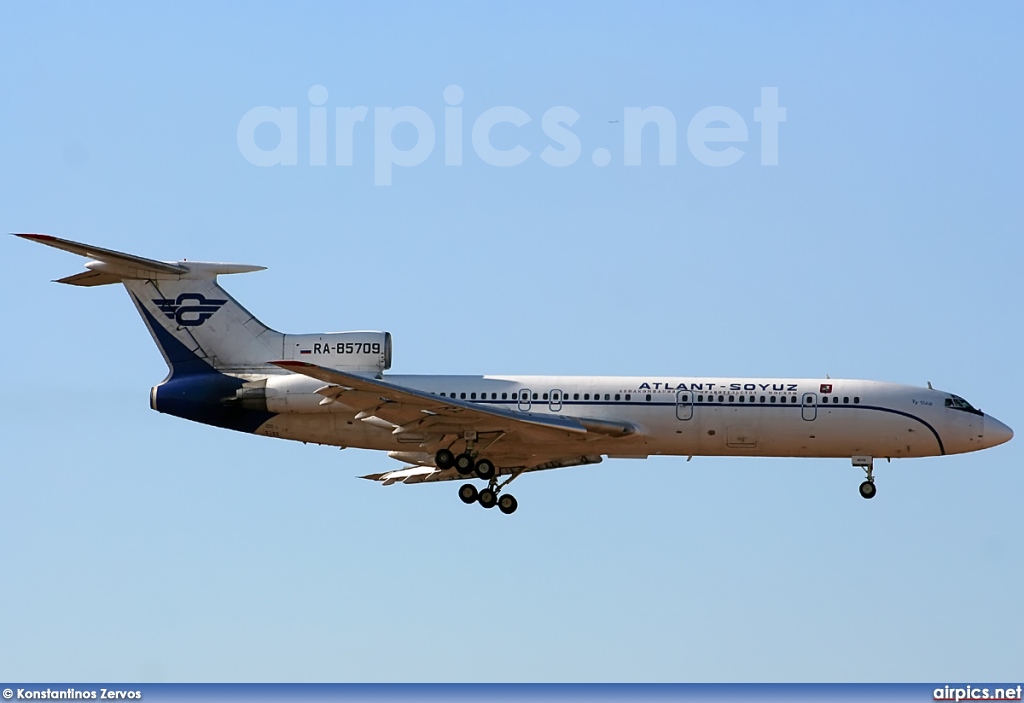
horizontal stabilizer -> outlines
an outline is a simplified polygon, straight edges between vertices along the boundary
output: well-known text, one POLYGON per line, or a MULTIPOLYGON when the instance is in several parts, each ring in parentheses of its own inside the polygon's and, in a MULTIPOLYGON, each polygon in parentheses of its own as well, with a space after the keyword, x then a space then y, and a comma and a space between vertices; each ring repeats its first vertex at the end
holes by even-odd
POLYGON ((117 283, 121 282, 121 277, 114 274, 92 271, 86 271, 59 279, 54 282, 85 287, 89 287, 117 283))
POLYGON ((62 239, 50 235, 40 234, 14 234, 16 236, 36 242, 120 267, 132 269, 147 269, 158 273, 173 274, 180 274, 187 273, 188 269, 184 265, 168 262, 162 262, 89 245, 62 239))
POLYGON ((42 234, 30 234, 22 233, 15 236, 90 258, 85 266, 90 271, 60 279, 56 282, 80 286, 96 286, 132 280, 154 280, 211 279, 221 274, 242 273, 262 270, 266 267, 241 264, 188 261, 169 262, 155 260, 42 234))

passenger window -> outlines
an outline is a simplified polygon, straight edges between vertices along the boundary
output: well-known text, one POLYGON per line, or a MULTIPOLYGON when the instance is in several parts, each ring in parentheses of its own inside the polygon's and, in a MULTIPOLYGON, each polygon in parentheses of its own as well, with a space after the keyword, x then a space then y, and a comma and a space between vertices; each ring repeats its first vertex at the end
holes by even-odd
POLYGON ((615 400, 618 401, 620 400, 620 394, 615 394, 615 400))
POLYGON ((626 394, 625 396, 625 400, 628 401, 632 400, 631 399, 631 394, 626 394))
POLYGON ((843 400, 844 405, 849 403, 849 397, 845 397, 844 395, 843 400))
POLYGON ((760 395, 760 403, 765 403, 766 401, 766 397, 762 395, 761 397, 760 395))
POLYGON ((511 399, 513 400, 517 400, 518 398, 518 392, 513 392, 511 395, 511 399))
POLYGON ((729 397, 729 402, 731 403, 735 401, 735 396, 731 395, 729 397))
POLYGON ((770 399, 770 403, 774 403, 776 402, 776 398, 775 396, 771 396, 770 399))
POLYGON ((651 394, 646 394, 646 401, 650 402, 652 399, 652 398, 651 394))
POLYGON ((834 396, 832 400, 832 403, 835 404, 839 402, 839 400, 837 396, 834 396))
POLYGON ((739 402, 745 402, 746 398, 746 397, 741 395, 740 397, 739 395, 739 402))
POLYGON ((860 397, 856 397, 855 395, 854 400, 855 405, 860 403, 860 397))
POLYGON ((724 401, 724 395, 719 395, 718 397, 718 401, 719 403, 723 403, 724 401))
POLYGON ((507 392, 503 392, 501 395, 501 399, 504 400, 508 399, 507 398, 507 392))
POLYGON ((466 394, 467 393, 463 392, 459 394, 461 399, 466 399, 466 394))
POLYGON ((477 394, 474 392, 472 392, 470 397, 475 400, 477 398, 477 394))
POLYGON ((535 391, 532 395, 532 399, 535 400, 539 399, 538 398, 538 395, 535 391))
POLYGON ((575 400, 579 400, 579 396, 580 397, 578 393, 574 393, 573 395, 573 399, 575 400))
POLYGON ((610 394, 608 394, 606 393, 604 397, 605 401, 610 400, 610 394))

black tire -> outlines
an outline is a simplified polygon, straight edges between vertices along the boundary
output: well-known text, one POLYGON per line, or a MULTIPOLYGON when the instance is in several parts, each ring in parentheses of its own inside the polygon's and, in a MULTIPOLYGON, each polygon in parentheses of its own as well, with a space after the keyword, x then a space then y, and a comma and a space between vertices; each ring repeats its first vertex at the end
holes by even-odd
POLYGON ((466 504, 472 504, 478 500, 478 492, 475 485, 466 483, 459 488, 459 498, 466 504))
POLYGON ((506 494, 499 497, 498 504, 499 509, 505 514, 511 514, 515 512, 518 506, 517 500, 511 494, 506 494))
POLYGON ((478 501, 482 507, 489 509, 494 507, 497 503, 497 497, 491 489, 486 488, 478 492, 478 501))
POLYGON ((873 481, 865 481, 859 486, 860 495, 866 499, 872 499, 876 494, 877 490, 873 481))
POLYGON ((435 464, 439 469, 444 470, 451 468, 455 463, 455 455, 448 449, 442 448, 437 451, 435 455, 435 464))
POLYGON ((481 459, 476 463, 475 470, 480 479, 488 480, 494 477, 496 470, 494 465, 489 459, 481 459))
POLYGON ((473 457, 466 452, 455 457, 454 465, 459 474, 466 476, 472 475, 475 467, 475 463, 473 457))

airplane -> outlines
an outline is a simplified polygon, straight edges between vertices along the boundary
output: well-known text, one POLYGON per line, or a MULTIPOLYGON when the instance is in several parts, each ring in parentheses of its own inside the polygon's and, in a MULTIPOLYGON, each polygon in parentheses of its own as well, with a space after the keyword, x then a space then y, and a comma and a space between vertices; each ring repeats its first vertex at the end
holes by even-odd
POLYGON ((387 375, 392 365, 393 335, 380 331, 351 331, 317 334, 283 334, 265 326, 219 286, 218 276, 265 270, 263 266, 193 261, 159 261, 41 234, 14 235, 89 258, 84 271, 56 281, 77 286, 124 285, 168 365, 168 376, 150 390, 151 409, 192 421, 268 437, 385 451, 405 467, 360 477, 388 485, 462 480, 458 494, 461 501, 512 514, 519 503, 505 488, 524 473, 599 463, 605 458, 645 458, 656 455, 847 458, 867 474, 858 491, 865 500, 875 497, 874 459, 924 457, 971 452, 1003 444, 1013 437, 1012 429, 955 394, 935 389, 868 380, 642 376, 638 377, 387 375))

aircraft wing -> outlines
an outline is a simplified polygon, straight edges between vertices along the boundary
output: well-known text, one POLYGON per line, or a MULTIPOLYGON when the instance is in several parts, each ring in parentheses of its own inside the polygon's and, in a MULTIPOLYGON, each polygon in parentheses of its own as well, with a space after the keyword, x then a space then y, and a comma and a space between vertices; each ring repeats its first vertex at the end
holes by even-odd
POLYGON ((469 430, 480 432, 521 432, 542 440, 563 441, 574 436, 584 437, 593 431, 602 436, 632 434, 630 425, 583 420, 567 416, 527 413, 440 396, 369 377, 299 361, 274 361, 275 366, 320 380, 331 385, 319 391, 327 402, 336 401, 361 410, 365 415, 381 418, 396 425, 394 433, 459 433, 469 430))
MULTIPOLYGON (((487 455, 495 462, 498 476, 564 467, 600 463, 603 456, 589 443, 596 439, 622 438, 635 434, 638 429, 629 423, 561 415, 528 413, 441 396, 370 377, 299 361, 271 361, 280 368, 314 378, 327 383, 316 392, 324 397, 323 404, 339 402, 357 412, 356 417, 361 420, 382 420, 393 428, 393 434, 426 435, 430 436, 461 435, 469 431, 503 439, 487 449, 487 455)), ((418 464, 398 470, 361 476, 387 485, 402 483, 408 484, 466 479, 453 468, 443 470, 434 466, 432 455, 422 450, 392 453, 393 458, 418 464)))

